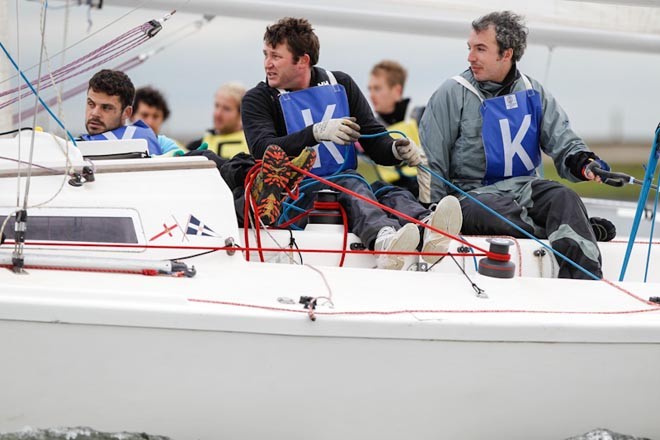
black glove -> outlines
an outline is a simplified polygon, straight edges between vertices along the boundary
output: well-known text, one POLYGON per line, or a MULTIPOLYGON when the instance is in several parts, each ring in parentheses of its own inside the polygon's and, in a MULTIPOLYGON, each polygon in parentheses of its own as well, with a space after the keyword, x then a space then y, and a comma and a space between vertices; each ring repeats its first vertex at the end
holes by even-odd
POLYGON ((614 224, 610 221, 606 219, 597 217, 588 218, 597 241, 611 241, 616 235, 616 228, 614 224))
POLYGON ((600 159, 592 152, 582 151, 568 157, 565 161, 565 164, 569 169, 574 176, 579 179, 584 181, 588 180, 583 173, 584 168, 592 161, 600 159))

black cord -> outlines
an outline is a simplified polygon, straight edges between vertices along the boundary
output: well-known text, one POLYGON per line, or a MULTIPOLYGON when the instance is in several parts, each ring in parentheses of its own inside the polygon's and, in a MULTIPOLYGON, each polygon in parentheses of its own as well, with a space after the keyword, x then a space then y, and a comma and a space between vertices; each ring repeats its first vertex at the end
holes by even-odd
POLYGON ((451 253, 447 253, 452 259, 456 265, 461 271, 466 278, 470 283, 472 288, 473 288, 478 296, 483 294, 485 291, 478 286, 475 282, 473 282, 469 276, 458 262, 451 253))
POLYGON ((219 251, 220 249, 214 249, 216 250, 212 250, 199 253, 183 257, 179 258, 168 259, 170 260, 168 261, 178 261, 192 258, 200 256, 219 251))
POLYGON ((16 133, 20 131, 27 130, 33 130, 33 127, 24 127, 16 129, 4 132, 0 132, 0 136, 2 136, 16 133))
POLYGON ((303 265, 303 259, 302 254, 293 235, 293 233, 291 229, 289 229, 290 236, 289 247, 295 246, 295 247, 298 251, 299 258, 300 260, 300 264, 303 265))

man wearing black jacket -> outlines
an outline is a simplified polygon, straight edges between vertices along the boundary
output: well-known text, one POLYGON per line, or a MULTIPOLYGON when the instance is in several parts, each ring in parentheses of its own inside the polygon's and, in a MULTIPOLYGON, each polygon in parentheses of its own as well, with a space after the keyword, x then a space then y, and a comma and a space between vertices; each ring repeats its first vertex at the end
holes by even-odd
MULTIPOLYGON (((356 171, 356 153, 354 144, 358 139, 367 155, 378 164, 393 165, 406 161, 411 167, 421 163, 420 148, 408 139, 394 140, 375 119, 366 99, 350 76, 342 72, 331 72, 315 66, 318 61, 320 45, 310 23, 306 19, 284 18, 267 28, 264 38, 264 65, 266 80, 247 92, 242 102, 242 115, 244 130, 251 154, 258 159, 269 158, 270 146, 277 145, 290 157, 296 157, 313 147, 317 154, 311 172, 376 201, 371 188, 356 171)), ((347 212, 350 230, 372 249, 392 251, 414 251, 419 244, 420 236, 417 226, 389 216, 382 210, 366 202, 342 192, 337 197, 347 212)), ((409 192, 401 189, 400 193, 388 193, 388 204, 419 220, 425 220, 454 234, 459 233, 461 220, 458 202, 454 199, 443 204, 438 216, 420 205, 409 192)), ((423 252, 445 252, 450 240, 439 234, 425 234, 423 252)), ((378 258, 378 268, 401 269, 405 263, 400 256, 384 255, 378 258)), ((306 209, 314 202, 310 192, 324 188, 322 184, 314 184, 298 202, 299 208, 306 209)))

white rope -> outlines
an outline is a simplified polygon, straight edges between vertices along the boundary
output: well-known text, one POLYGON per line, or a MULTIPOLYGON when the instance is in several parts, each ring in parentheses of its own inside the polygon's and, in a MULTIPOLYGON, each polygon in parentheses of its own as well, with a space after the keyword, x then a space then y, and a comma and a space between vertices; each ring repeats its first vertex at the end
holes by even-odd
MULTIPOLYGON (((66 0, 64 20, 64 27, 62 44, 62 48, 60 60, 60 65, 65 65, 66 59, 66 46, 68 38, 69 25, 70 9, 70 0, 66 0)), ((58 98, 58 107, 57 114, 59 119, 62 120, 63 118, 63 107, 61 98, 63 91, 63 83, 60 83, 59 87, 55 88, 58 98)), ((51 78, 52 76, 52 69, 51 71, 51 78)))
MULTIPOLYGON (((40 18, 41 28, 41 41, 39 62, 38 75, 34 106, 35 110, 39 104, 39 93, 41 86, 41 76, 45 43, 45 31, 47 14, 46 13, 46 0, 42 0, 42 6, 40 18)), ((30 184, 34 151, 34 146, 36 134, 36 130, 33 129, 31 135, 26 185, 23 203, 23 209, 27 209, 30 184)), ((36 111, 33 116, 32 127, 36 128, 36 111)))
MULTIPOLYGON (((22 100, 19 95, 18 106, 19 124, 18 141, 17 183, 16 205, 17 209, 20 205, 21 181, 21 141, 20 120, 22 100)), ((19 0, 16 0, 16 24, 17 22, 16 30, 17 60, 17 64, 20 72, 20 21, 19 0)), ((19 75, 16 75, 17 81, 17 87, 21 87, 21 79, 19 75)), ((6 220, 5 222, 0 230, 0 237, 6 223, 6 220)))

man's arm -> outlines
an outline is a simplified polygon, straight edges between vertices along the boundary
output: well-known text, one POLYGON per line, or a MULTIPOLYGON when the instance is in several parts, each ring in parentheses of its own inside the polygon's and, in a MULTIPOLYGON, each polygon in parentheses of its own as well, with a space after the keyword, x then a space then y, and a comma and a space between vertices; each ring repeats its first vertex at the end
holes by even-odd
MULTIPOLYGON (((431 97, 422 116, 420 123, 420 139, 428 160, 429 169, 450 181, 449 169, 451 162, 450 158, 457 138, 459 134, 460 120, 460 110, 457 100, 453 96, 452 91, 455 81, 449 80, 443 83, 440 87, 431 97)), ((435 177, 431 176, 431 201, 437 202, 449 193, 446 185, 435 177)))
POLYGON ((542 150, 552 158, 558 173, 562 177, 573 182, 587 180, 582 174, 583 165, 586 165, 588 159, 597 158, 589 149, 581 138, 572 130, 568 116, 553 96, 545 90, 541 84, 532 80, 533 87, 541 92, 543 100, 543 117, 541 125, 540 142, 542 150))
POLYGON ((164 135, 159 135, 157 136, 161 151, 162 155, 166 156, 183 155, 184 152, 175 141, 168 137, 164 135))
MULTIPOLYGON (((344 86, 347 94, 351 116, 355 117, 358 125, 360 126, 360 134, 374 134, 386 131, 385 127, 377 121, 366 99, 357 85, 350 76, 342 72, 333 72, 338 82, 344 86)), ((398 165, 401 161, 394 156, 392 146, 394 139, 388 135, 383 135, 373 138, 364 138, 359 141, 368 156, 378 164, 383 165, 398 165)))
POLYGON ((282 113, 277 102, 277 98, 271 95, 266 87, 257 86, 247 92, 242 101, 241 112, 244 131, 250 152, 257 159, 261 159, 267 147, 272 144, 278 145, 290 156, 298 156, 306 146, 313 146, 318 143, 314 138, 312 125, 292 134, 287 135, 282 113))

